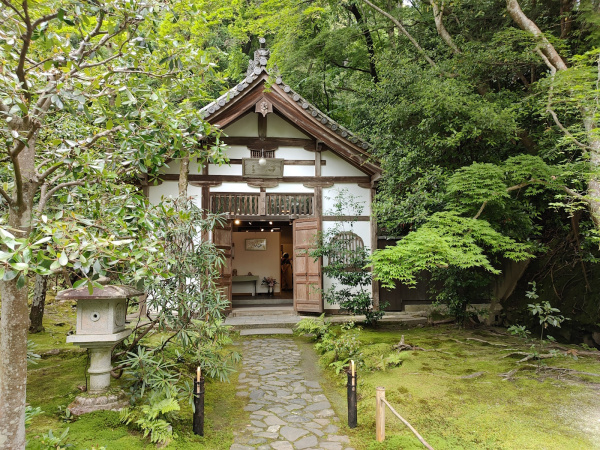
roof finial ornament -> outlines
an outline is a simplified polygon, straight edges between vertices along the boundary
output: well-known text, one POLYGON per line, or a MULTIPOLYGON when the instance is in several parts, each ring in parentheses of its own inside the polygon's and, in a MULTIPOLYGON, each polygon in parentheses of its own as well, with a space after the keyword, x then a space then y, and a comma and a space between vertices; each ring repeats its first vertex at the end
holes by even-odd
POLYGON ((260 37, 259 40, 261 50, 265 48, 266 40, 264 37, 260 37))

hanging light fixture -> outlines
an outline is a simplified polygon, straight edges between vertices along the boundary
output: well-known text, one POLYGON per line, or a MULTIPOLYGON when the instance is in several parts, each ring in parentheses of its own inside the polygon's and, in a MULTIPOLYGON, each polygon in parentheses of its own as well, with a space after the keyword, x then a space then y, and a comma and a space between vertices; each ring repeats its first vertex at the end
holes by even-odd
POLYGON ((259 164, 259 165, 263 166, 266 165, 267 162, 264 156, 264 149, 261 149, 261 157, 258 162, 259 164))

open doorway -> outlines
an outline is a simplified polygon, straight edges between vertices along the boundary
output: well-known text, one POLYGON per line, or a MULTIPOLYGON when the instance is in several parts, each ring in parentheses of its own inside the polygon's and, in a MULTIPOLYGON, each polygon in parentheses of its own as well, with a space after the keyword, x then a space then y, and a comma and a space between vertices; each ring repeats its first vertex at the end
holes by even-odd
POLYGON ((232 308, 238 308, 264 306, 289 306, 293 305, 293 229, 291 221, 259 220, 234 220, 232 224, 232 308), (284 254, 288 254, 291 264, 282 266, 282 259, 284 254))

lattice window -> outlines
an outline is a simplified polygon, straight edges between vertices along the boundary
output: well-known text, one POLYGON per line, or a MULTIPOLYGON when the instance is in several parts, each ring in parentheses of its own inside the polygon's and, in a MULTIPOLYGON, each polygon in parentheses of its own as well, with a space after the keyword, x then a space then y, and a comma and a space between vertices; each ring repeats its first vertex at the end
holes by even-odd
POLYGON ((331 241, 332 252, 329 256, 329 262, 336 264, 340 263, 346 266, 348 269, 353 268, 360 268, 364 264, 363 257, 363 253, 364 245, 363 241, 359 236, 352 232, 340 232, 333 237, 331 241))
POLYGON ((254 158, 259 158, 263 157, 266 159, 270 159, 275 158, 275 151, 273 150, 268 151, 258 150, 251 150, 251 157, 254 158))

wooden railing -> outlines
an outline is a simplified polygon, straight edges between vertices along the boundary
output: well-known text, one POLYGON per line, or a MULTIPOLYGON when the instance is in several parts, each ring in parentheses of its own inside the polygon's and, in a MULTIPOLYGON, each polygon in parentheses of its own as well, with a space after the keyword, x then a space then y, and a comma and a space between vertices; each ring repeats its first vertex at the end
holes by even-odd
POLYGON ((266 199, 267 203, 266 212, 267 215, 292 215, 309 216, 313 215, 313 194, 267 194, 266 199))
POLYGON ((415 429, 389 404, 385 398, 385 387, 376 387, 376 438, 379 443, 385 440, 385 407, 387 406, 393 414, 405 424, 428 450, 434 450, 415 429))
POLYGON ((213 213, 222 213, 234 215, 259 215, 260 194, 225 193, 215 193, 211 195, 210 211, 213 213))
POLYGON ((258 194, 240 193, 212 193, 210 197, 210 211, 214 213, 221 213, 242 216, 312 216, 314 212, 314 198, 312 194, 272 194, 262 193, 258 194))

